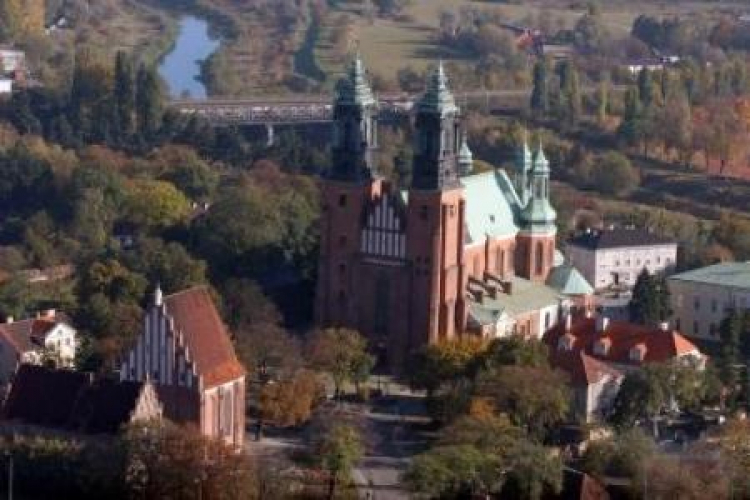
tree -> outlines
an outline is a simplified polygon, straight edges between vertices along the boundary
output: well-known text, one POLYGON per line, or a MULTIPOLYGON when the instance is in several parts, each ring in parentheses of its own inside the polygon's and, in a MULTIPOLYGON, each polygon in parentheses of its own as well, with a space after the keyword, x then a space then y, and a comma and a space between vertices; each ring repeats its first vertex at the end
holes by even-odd
POLYGON ((479 373, 477 381, 476 395, 490 399, 493 403, 496 411, 506 413, 514 424, 521 427, 534 437, 541 438, 550 427, 563 421, 568 415, 570 395, 564 374, 548 367, 512 366, 504 366, 497 369, 479 373), (534 384, 529 384, 528 380, 533 380, 534 384))
POLYGON ((410 381, 415 388, 425 389, 430 396, 444 384, 469 374, 470 364, 474 362, 477 356, 484 348, 483 342, 470 338, 460 338, 455 340, 451 340, 425 346, 420 349, 408 366, 410 381))
POLYGON ((717 360, 719 368, 719 375, 724 384, 736 395, 738 391, 738 385, 741 381, 741 366, 747 363, 750 356, 750 314, 732 308, 725 319, 720 323, 719 332, 721 340, 721 350, 717 360))
POLYGON ((133 181, 127 202, 128 209, 127 214, 127 219, 134 224, 148 230, 154 230, 165 229, 185 220, 190 210, 190 204, 183 194, 179 191, 170 182, 142 179, 133 181))
POLYGON ((131 496, 146 498, 183 498, 188 499, 211 498, 257 498, 255 467, 247 453, 237 453, 223 442, 204 437, 195 430, 178 427, 167 422, 146 422, 131 425, 124 434, 123 441, 127 456, 125 481, 131 496))
POLYGON ((537 499, 545 491, 559 491, 562 485, 562 465, 559 458, 553 457, 545 448, 528 440, 520 428, 513 426, 505 416, 491 416, 483 418, 464 416, 451 425, 442 430, 436 444, 429 450, 415 457, 404 476, 404 481, 418 497, 435 498, 447 498, 485 496, 502 493, 509 489, 514 492, 508 497, 526 499, 537 499))
POLYGON ((329 473, 329 485, 328 498, 332 500, 341 481, 350 479, 352 469, 364 453, 364 446, 358 430, 353 426, 343 423, 334 423, 317 441, 314 445, 314 452, 319 464, 329 473))
POLYGON ((617 132, 618 136, 627 144, 632 146, 642 139, 643 135, 643 128, 642 109, 637 89, 629 88, 626 93, 625 98, 625 107, 622 119, 617 132))
POLYGON ((616 196, 625 196, 637 188, 640 181, 638 172, 632 165, 629 159, 625 156, 617 152, 609 152, 599 158, 594 167, 593 178, 595 187, 603 193, 616 196))
POLYGON ((136 79, 135 100, 135 106, 139 131, 143 139, 147 141, 152 140, 153 135, 157 133, 161 127, 162 113, 162 96, 158 76, 154 68, 141 64, 138 71, 136 79))
POLYGON ((724 425, 719 440, 719 446, 725 473, 730 477, 730 486, 733 493, 738 493, 738 497, 747 497, 750 493, 750 423, 746 420, 733 420, 724 425))
POLYGON ((313 367, 330 374, 334 382, 336 397, 340 394, 343 384, 348 381, 361 382, 369 376, 370 369, 374 366, 374 357, 367 352, 367 340, 356 331, 343 328, 330 328, 316 331, 310 340, 308 346, 309 358, 313 367))
POLYGON ((656 443, 639 428, 631 428, 606 439, 593 441, 586 449, 581 462, 581 470, 597 478, 602 478, 610 476, 629 478, 637 491, 643 483, 644 464, 648 463, 656 453, 656 443))
POLYGON ((259 397, 259 405, 260 417, 265 421, 282 426, 291 426, 303 424, 309 420, 315 407, 319 402, 324 394, 324 387, 316 374, 307 370, 302 369, 285 376, 280 377, 262 386, 259 397))
POLYGON ((547 71, 547 66, 544 60, 539 60, 534 64, 533 75, 533 89, 532 91, 530 105, 532 112, 540 116, 544 116, 549 111, 549 95, 547 71))
POLYGON ((118 123, 119 132, 125 137, 129 136, 133 131, 133 120, 135 104, 134 80, 132 60, 123 51, 118 51, 116 56, 115 67, 114 98, 115 98, 116 116, 118 123))
POLYGON ((666 320, 671 314, 669 295, 669 291, 665 279, 661 276, 651 275, 645 266, 639 275, 633 288, 632 296, 629 306, 630 320, 636 323, 646 325, 657 325, 666 320))

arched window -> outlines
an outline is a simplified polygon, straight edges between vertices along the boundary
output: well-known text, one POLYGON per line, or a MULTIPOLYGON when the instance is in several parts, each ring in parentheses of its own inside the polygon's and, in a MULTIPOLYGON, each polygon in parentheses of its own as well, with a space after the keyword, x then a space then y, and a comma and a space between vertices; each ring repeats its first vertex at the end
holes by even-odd
POLYGON ((536 247, 535 267, 536 269, 535 274, 540 275, 543 273, 544 263, 544 248, 542 242, 537 242, 536 247))

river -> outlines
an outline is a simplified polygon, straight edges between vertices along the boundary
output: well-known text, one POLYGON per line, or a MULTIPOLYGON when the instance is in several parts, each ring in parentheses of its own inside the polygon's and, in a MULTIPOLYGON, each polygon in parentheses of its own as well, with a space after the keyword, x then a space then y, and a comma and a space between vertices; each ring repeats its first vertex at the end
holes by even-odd
POLYGON ((206 88, 199 78, 201 72, 200 63, 209 57, 220 46, 220 41, 211 37, 209 33, 209 26, 206 21, 192 16, 185 16, 180 19, 179 26, 179 35, 172 50, 165 56, 159 68, 159 73, 168 85, 170 95, 174 98, 187 97, 198 99, 207 98, 206 88))

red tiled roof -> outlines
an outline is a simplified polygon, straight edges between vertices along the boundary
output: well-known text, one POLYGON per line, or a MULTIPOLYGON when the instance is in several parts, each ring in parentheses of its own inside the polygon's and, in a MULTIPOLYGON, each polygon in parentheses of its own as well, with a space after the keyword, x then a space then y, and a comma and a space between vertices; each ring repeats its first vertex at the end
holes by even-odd
POLYGON ((581 351, 567 351, 556 349, 551 352, 550 361, 553 367, 558 368, 569 374, 571 381, 574 385, 590 385, 598 382, 608 375, 618 378, 624 376, 621 372, 581 351))
POLYGON ((604 332, 596 332, 596 318, 579 318, 573 321, 570 331, 566 333, 564 324, 557 325, 545 334, 544 341, 553 349, 558 351, 558 339, 567 333, 573 336, 572 351, 582 351, 590 356, 603 360, 623 364, 640 364, 630 359, 630 350, 640 344, 646 347, 643 363, 656 362, 664 362, 674 358, 700 351, 696 346, 676 331, 638 325, 622 321, 610 321, 604 332), (610 344, 605 355, 600 355, 594 352, 594 345, 601 340, 607 340, 610 344))
POLYGON ((190 289, 165 297, 164 302, 167 312, 174 320, 176 328, 182 333, 191 357, 195 362, 197 373, 203 378, 204 388, 223 384, 244 376, 245 370, 237 358, 228 332, 206 288, 201 286, 190 289))

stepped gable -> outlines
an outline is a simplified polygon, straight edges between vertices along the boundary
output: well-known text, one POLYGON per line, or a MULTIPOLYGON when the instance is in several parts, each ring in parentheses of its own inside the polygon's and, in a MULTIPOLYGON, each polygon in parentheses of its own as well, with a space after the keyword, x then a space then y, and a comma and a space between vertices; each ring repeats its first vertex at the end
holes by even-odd
POLYGON ((197 374, 202 378, 205 389, 233 381, 245 375, 245 370, 237 358, 228 332, 205 286, 199 286, 164 297, 164 303, 167 314, 174 322, 175 330, 180 333, 191 355, 191 359, 195 364, 197 374))

